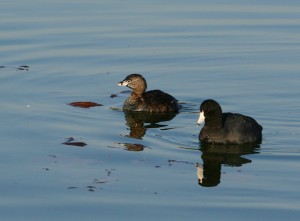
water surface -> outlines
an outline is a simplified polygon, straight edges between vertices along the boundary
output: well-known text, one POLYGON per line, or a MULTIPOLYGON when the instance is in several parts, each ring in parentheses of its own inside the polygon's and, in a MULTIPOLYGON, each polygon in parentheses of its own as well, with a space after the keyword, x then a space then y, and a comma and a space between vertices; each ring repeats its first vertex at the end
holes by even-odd
POLYGON ((24 2, 12 1, 1 3, 0 28, 0 74, 1 160, 0 209, 2 220, 83 220, 109 219, 152 220, 196 220, 200 219, 213 220, 298 220, 300 213, 299 167, 300 163, 299 132, 300 118, 299 64, 300 44, 300 4, 294 1, 226 1, 172 1, 126 1, 42 1, 31 0, 24 2), (224 111, 236 112, 252 116, 264 127, 262 144, 258 146, 241 146, 208 148, 198 143, 198 134, 201 128, 196 126, 199 104, 208 97, 219 101, 224 111), (120 110, 128 92, 115 84, 131 73, 141 73, 148 81, 149 89, 161 89, 173 95, 182 103, 183 109, 179 114, 158 120, 144 116, 137 116, 125 113, 120 110), (86 109, 67 105, 79 101, 90 101, 104 105, 86 109), (86 146, 64 145, 71 138, 86 146), (197 174, 202 167, 206 180, 199 182, 197 174), (18 70, 21 65, 29 65, 29 70, 18 70))

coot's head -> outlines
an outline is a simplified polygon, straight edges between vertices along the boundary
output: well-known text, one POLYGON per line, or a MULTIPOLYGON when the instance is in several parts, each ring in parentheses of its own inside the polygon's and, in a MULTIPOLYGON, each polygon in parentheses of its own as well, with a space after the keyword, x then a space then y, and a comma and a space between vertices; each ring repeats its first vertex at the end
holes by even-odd
POLYGON ((200 115, 197 124, 200 125, 206 118, 206 122, 208 120, 216 120, 222 116, 222 111, 221 107, 215 100, 209 99, 204 101, 203 101, 200 106, 200 115))
POLYGON ((146 81, 142 75, 138 74, 130 74, 122 81, 117 84, 120 86, 126 86, 132 89, 133 91, 142 93, 146 91, 147 85, 146 81))

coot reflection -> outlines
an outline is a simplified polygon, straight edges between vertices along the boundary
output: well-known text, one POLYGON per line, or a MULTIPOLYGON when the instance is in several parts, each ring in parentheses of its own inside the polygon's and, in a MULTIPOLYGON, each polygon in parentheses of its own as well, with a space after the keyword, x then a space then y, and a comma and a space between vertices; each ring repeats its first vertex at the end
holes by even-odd
POLYGON ((233 167, 240 167, 244 164, 251 163, 251 161, 243 156, 246 155, 259 153, 256 150, 261 147, 257 144, 237 145, 211 145, 201 144, 200 149, 202 153, 201 157, 203 161, 203 165, 198 164, 197 167, 198 184, 205 187, 213 187, 218 185, 221 181, 221 174, 222 164, 233 167))

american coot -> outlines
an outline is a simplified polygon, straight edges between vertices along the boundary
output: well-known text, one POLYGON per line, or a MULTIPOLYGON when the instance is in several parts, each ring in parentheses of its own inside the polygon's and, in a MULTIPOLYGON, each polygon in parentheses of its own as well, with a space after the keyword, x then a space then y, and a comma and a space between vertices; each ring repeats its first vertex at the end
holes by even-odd
POLYGON ((222 110, 220 106, 216 101, 210 99, 202 102, 200 109, 200 115, 198 121, 198 125, 202 123, 205 119, 205 123, 199 135, 199 139, 204 143, 219 144, 235 144, 256 143, 260 143, 262 139, 262 126, 260 125, 251 117, 235 113, 222 113, 222 110))
POLYGON ((146 81, 142 75, 138 74, 132 74, 127 76, 124 80, 118 83, 119 86, 126 86, 132 89, 132 94, 128 97, 123 106, 124 110, 134 111, 157 112, 155 113, 162 112, 178 112, 180 106, 175 98, 172 96, 159 90, 152 90, 146 92, 147 85, 146 81))

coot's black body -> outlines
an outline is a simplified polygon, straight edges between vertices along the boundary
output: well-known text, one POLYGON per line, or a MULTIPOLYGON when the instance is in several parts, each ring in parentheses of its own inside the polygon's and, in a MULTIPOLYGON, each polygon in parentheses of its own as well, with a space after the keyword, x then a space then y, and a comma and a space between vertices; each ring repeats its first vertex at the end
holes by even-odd
POLYGON ((261 143, 262 137, 262 126, 260 125, 251 117, 236 113, 222 113, 222 110, 219 104, 215 101, 210 99, 203 102, 200 107, 200 116, 198 121, 198 125, 205 120, 205 123, 199 135, 199 139, 204 143, 217 144, 234 144, 257 143, 261 143))

